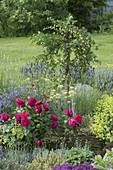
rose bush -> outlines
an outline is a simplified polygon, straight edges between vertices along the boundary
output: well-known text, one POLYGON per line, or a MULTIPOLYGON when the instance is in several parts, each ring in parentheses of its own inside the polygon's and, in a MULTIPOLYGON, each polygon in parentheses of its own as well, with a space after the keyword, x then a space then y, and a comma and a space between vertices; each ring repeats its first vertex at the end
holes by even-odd
MULTIPOLYGON (((40 147, 43 143, 44 142, 50 141, 53 137, 55 137, 59 140, 74 130, 78 131, 79 127, 79 126, 82 122, 82 117, 79 113, 75 115, 71 108, 66 109, 68 110, 62 110, 60 114, 53 110, 50 102, 48 105, 48 102, 43 100, 38 100, 37 102, 36 98, 30 98, 29 97, 27 101, 25 101, 19 98, 18 97, 15 101, 17 106, 12 115, 4 112, 0 116, 1 119, 3 123, 1 127, 2 135, 0 136, 1 140, 4 144, 7 143, 10 145, 14 144, 15 142, 18 143, 24 142, 29 144, 34 143, 35 147, 40 147)), ((73 137, 75 133, 73 131, 73 137)))

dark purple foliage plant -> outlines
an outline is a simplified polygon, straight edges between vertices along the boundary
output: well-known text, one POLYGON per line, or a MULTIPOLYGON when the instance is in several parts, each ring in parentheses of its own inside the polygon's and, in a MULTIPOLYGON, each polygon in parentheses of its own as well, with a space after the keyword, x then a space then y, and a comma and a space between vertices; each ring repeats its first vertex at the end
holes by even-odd
POLYGON ((85 163, 77 165, 69 164, 68 163, 66 164, 59 165, 52 167, 52 170, 99 170, 95 168, 93 168, 93 166, 89 163, 85 163))

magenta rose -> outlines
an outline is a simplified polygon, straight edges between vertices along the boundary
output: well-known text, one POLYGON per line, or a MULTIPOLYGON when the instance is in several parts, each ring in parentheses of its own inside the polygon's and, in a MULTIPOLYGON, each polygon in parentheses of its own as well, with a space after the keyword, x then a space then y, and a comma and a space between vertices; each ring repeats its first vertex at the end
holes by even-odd
POLYGON ((77 124, 74 118, 70 118, 68 121, 68 125, 71 127, 73 127, 77 126, 77 124))
POLYGON ((36 102, 36 99, 34 98, 29 98, 28 101, 28 105, 31 105, 29 106, 34 107, 36 102))
POLYGON ((74 119, 77 123, 81 123, 83 118, 82 117, 80 114, 76 114, 74 118, 74 119))
POLYGON ((4 112, 4 113, 1 114, 0 117, 5 123, 9 118, 9 114, 8 114, 4 112))
POLYGON ((23 112, 19 115, 21 115, 21 117, 27 117, 31 115, 27 112, 23 112))
POLYGON ((16 113, 14 116, 15 116, 16 122, 20 123, 21 119, 21 114, 16 113))
POLYGON ((73 112, 72 109, 69 108, 68 110, 65 110, 62 112, 66 113, 67 116, 72 117, 73 116, 73 112))
POLYGON ((58 120, 58 116, 54 114, 51 114, 50 116, 52 120, 57 121, 58 120))
POLYGON ((37 140, 35 143, 36 148, 37 147, 39 147, 43 144, 42 140, 37 140))
POLYGON ((40 100, 36 102, 35 105, 35 106, 38 105, 42 104, 43 102, 44 101, 40 100))
POLYGON ((51 128, 54 129, 58 126, 58 122, 56 120, 54 123, 53 121, 50 125, 51 128))
POLYGON ((36 105, 35 108, 36 113, 39 114, 42 112, 42 107, 40 105, 36 105))
POLYGON ((29 126, 30 122, 30 120, 26 117, 22 117, 24 118, 21 118, 20 124, 25 127, 29 126))
POLYGON ((49 111, 50 109, 49 105, 46 103, 44 103, 43 106, 45 111, 49 111))
POLYGON ((20 108, 21 107, 25 107, 25 101, 21 100, 23 99, 18 98, 15 100, 18 107, 20 108))

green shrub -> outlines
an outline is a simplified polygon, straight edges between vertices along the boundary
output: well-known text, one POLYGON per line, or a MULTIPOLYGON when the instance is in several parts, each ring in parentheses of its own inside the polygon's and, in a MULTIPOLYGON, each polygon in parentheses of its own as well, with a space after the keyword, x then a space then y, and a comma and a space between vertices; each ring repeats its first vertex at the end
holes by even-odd
POLYGON ((83 146, 83 147, 79 144, 77 144, 76 147, 72 147, 71 149, 67 150, 66 150, 64 158, 64 163, 71 163, 76 165, 90 161, 91 161, 91 160, 93 157, 93 153, 89 148, 87 145, 83 146))
POLYGON ((93 122, 90 128, 92 133, 96 135, 96 137, 97 137, 104 140, 109 142, 113 142, 113 97, 108 95, 103 95, 99 101, 97 103, 97 108, 96 106, 95 112, 93 116, 93 122))
POLYGON ((101 155, 96 155, 93 161, 94 161, 93 166, 94 168, 98 168, 100 170, 112 170, 113 168, 113 149, 109 150, 106 150, 106 153, 104 157, 103 156, 103 159, 101 155))

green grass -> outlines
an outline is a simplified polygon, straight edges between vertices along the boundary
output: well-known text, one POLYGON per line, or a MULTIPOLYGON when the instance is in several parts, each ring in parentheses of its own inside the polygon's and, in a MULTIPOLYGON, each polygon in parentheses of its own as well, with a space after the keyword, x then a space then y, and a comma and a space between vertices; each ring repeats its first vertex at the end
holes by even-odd
MULTIPOLYGON (((22 66, 26 64, 26 62, 31 61, 33 61, 33 56, 35 56, 42 51, 42 48, 35 45, 30 42, 29 38, 25 37, 20 37, 16 38, 0 38, 0 61, 2 65, 1 68, 5 66, 5 67, 9 67, 12 62, 13 67, 14 66, 18 65, 22 65, 22 66), (20 62, 21 64, 18 63, 20 62)), ((109 64, 113 64, 113 34, 93 34, 92 37, 98 45, 98 50, 93 52, 97 53, 96 54, 98 58, 104 65, 109 64)))
MULTIPOLYGON (((42 51, 42 47, 40 47, 36 45, 31 43, 30 39, 26 37, 19 37, 15 38, 0 38, 0 79, 0 86, 5 86, 5 84, 9 85, 10 84, 14 84, 16 85, 20 83, 16 81, 23 77, 22 76, 19 72, 22 67, 27 63, 31 61, 34 61, 34 57, 42 51)), ((93 34, 92 37, 98 45, 98 49, 99 48, 97 51, 93 51, 96 53, 98 59, 101 61, 102 65, 113 65, 113 34, 93 34)))
POLYGON ((95 51, 95 53, 100 61, 101 61, 102 65, 112 65, 113 67, 113 34, 93 34, 92 37, 98 45, 98 49, 99 50, 95 51))
POLYGON ((20 70, 27 62, 34 61, 34 57, 32 56, 35 56, 42 51, 41 47, 39 47, 31 43, 30 39, 26 37, 20 37, 16 38, 0 38, 0 84, 1 88, 3 86, 5 87, 12 84, 14 86, 18 86, 16 85, 21 84, 22 80, 22 75, 20 74, 20 70), (20 79, 20 83, 19 81, 20 79))
POLYGON ((33 56, 36 56, 42 49, 39 47, 35 45, 30 42, 29 38, 23 37, 25 38, 21 37, 17 37, 19 38, 1 38, 0 41, 0 62, 2 63, 3 67, 6 66, 4 67, 9 67, 11 61, 13 66, 14 64, 14 66, 18 64, 19 64, 20 61, 22 65, 25 65, 26 62, 31 61, 33 60, 33 56), (10 62, 7 62, 8 61, 10 62))

